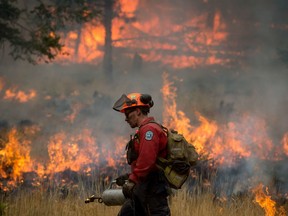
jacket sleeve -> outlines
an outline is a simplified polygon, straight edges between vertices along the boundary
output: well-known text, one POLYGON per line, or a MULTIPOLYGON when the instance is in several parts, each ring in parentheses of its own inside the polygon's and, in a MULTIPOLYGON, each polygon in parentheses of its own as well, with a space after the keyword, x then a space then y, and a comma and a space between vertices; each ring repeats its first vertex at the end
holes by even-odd
POLYGON ((152 127, 147 125, 147 126, 142 128, 139 132, 140 133, 139 142, 140 145, 138 158, 137 158, 135 166, 130 176, 128 178, 138 184, 139 180, 145 178, 152 169, 155 168, 156 164, 156 160, 158 155, 159 149, 159 134, 158 134, 156 129, 152 127))

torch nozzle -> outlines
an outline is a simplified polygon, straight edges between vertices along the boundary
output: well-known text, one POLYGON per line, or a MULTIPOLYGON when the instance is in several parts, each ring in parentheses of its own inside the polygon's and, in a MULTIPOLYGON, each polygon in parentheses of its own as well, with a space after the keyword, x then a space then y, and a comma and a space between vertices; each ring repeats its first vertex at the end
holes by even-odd
POLYGON ((98 200, 99 203, 102 203, 103 202, 102 197, 93 195, 89 197, 85 200, 85 203, 95 202, 93 201, 98 200))

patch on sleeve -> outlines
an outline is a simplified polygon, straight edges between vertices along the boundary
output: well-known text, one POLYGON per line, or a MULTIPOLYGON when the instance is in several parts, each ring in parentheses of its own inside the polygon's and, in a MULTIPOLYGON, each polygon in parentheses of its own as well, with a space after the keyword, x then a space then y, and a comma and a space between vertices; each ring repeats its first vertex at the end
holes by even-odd
POLYGON ((147 131, 145 135, 145 139, 149 141, 152 140, 153 136, 153 132, 151 131, 147 131))

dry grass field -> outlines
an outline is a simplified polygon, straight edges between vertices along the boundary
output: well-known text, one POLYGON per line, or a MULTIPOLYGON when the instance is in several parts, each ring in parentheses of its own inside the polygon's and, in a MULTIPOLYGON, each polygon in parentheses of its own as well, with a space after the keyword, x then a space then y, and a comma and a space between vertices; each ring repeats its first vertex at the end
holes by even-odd
MULTIPOLYGON (((39 190, 35 190, 33 191, 22 191, 15 195, 10 195, 3 200, 2 201, 2 210, 5 209, 5 213, 1 215, 14 216, 75 216, 81 215, 82 216, 108 216, 117 215, 117 214, 121 206, 106 206, 103 204, 96 202, 86 204, 84 201, 85 195, 80 193, 78 194, 70 193, 65 199, 56 192, 50 193, 39 190)), ((214 203, 212 194, 207 193, 199 195, 188 195, 185 189, 178 191, 172 198, 171 196, 170 204, 172 215, 183 216, 189 216, 193 215, 200 216, 229 216, 233 215, 242 216, 254 216, 269 215, 258 204, 253 201, 253 198, 248 196, 240 198, 232 199, 230 202, 214 203)), ((284 216, 285 214, 280 212, 281 209, 274 214, 284 216)))

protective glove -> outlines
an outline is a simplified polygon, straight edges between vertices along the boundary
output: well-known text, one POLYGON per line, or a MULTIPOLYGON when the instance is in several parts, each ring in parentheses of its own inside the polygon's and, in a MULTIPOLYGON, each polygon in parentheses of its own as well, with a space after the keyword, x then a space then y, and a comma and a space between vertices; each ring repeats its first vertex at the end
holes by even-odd
POLYGON ((127 198, 132 198, 133 196, 133 190, 135 186, 135 183, 133 181, 129 180, 122 186, 122 191, 126 199, 127 198))
POLYGON ((119 186, 123 186, 124 185, 126 180, 128 180, 129 176, 128 172, 127 174, 121 175, 114 180, 116 180, 116 184, 119 186))

